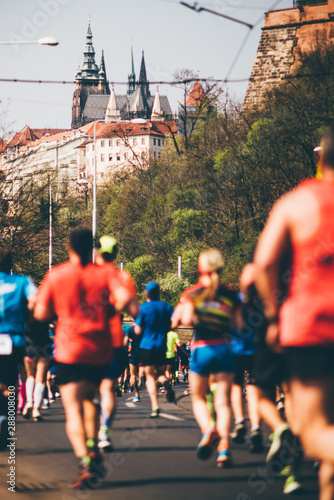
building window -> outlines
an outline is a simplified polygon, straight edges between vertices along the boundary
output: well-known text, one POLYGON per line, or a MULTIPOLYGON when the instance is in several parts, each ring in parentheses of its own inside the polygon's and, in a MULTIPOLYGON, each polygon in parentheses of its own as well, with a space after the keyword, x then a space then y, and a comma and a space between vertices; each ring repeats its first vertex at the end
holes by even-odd
POLYGON ((112 145, 112 140, 109 140, 109 147, 112 147, 113 143, 112 145))
POLYGON ((145 160, 145 155, 146 157, 144 150, 141 154, 141 159, 144 160, 145 160))
POLYGON ((112 156, 113 155, 109 154, 109 161, 112 161, 112 156))
POLYGON ((145 145, 145 138, 142 138, 141 140, 141 144, 144 145, 145 145))
POLYGON ((158 158, 160 158, 160 151, 158 154, 158 158))
POLYGON ((101 154, 101 162, 104 162, 105 160, 105 155, 103 154, 101 154))
POLYGON ((120 159, 120 155, 117 155, 117 161, 120 161, 121 157, 120 159))
POLYGON ((155 147, 156 143, 156 139, 153 139, 153 144, 155 147))
POLYGON ((104 173, 102 171, 100 175, 101 177, 102 179, 104 177, 104 173))
POLYGON ((124 160, 128 159, 127 158, 127 153, 124 153, 124 160))
POLYGON ((156 152, 153 153, 154 158, 156 158, 156 152))
POLYGON ((116 142, 116 146, 120 146, 121 144, 121 142, 119 138, 116 142))
POLYGON ((101 147, 105 147, 105 142, 103 139, 101 142, 101 147))
POLYGON ((162 145, 161 144, 161 142, 159 138, 158 140, 158 146, 162 145))

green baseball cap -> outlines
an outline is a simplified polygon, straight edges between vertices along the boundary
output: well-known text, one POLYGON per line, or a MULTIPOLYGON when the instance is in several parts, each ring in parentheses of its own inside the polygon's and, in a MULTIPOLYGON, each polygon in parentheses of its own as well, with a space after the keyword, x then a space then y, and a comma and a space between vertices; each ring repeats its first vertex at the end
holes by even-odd
POLYGON ((108 253, 112 254, 117 244, 117 240, 113 237, 107 236, 102 236, 99 240, 101 246, 99 249, 99 253, 103 254, 104 253, 108 253))

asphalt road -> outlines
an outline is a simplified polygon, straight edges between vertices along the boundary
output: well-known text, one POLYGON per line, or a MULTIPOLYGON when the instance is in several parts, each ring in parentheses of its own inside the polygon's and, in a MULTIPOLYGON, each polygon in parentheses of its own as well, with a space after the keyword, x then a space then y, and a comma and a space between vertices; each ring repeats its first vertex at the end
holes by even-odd
MULTIPOLYGON (((215 457, 205 462, 198 461, 195 451, 200 434, 191 412, 189 397, 183 398, 178 406, 166 403, 161 394, 162 416, 156 420, 149 419, 149 402, 147 393, 143 390, 141 402, 136 404, 131 402, 131 394, 125 394, 117 400, 118 408, 113 427, 113 441, 117 451, 105 456, 108 475, 98 490, 86 492, 73 492, 71 484, 77 473, 77 463, 65 433, 65 420, 61 401, 57 400, 49 410, 44 411, 44 422, 36 423, 17 416, 16 467, 15 471, 16 493, 21 499, 52 500, 105 500, 109 499, 126 500, 260 500, 281 500, 287 496, 282 494, 283 480, 268 477, 264 463, 265 454, 253 455, 248 452, 247 444, 232 447, 233 467, 225 470, 216 469, 215 457)), ((301 498, 308 500, 315 500, 318 496, 317 476, 313 472, 311 463, 307 462, 302 466, 301 477, 305 490, 301 498)), ((7 476, 9 472, 8 451, 0 452, 0 500, 13 499, 13 493, 8 491, 7 476)), ((182 384, 176 388, 178 393, 182 394, 186 386, 182 384)), ((268 431, 264 432, 269 446, 268 431)))

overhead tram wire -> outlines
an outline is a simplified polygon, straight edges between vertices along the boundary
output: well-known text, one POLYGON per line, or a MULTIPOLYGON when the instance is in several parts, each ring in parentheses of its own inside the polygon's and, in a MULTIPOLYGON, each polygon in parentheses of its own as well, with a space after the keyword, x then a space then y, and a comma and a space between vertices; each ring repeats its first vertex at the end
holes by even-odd
MULTIPOLYGON (((231 66, 224 81, 224 83, 232 83, 230 76, 236 65, 244 49, 252 31, 257 27, 262 20, 263 19, 263 15, 262 14, 252 27, 246 34, 241 45, 235 58, 233 61, 231 66)), ((276 0, 273 5, 268 9, 270 10, 274 10, 276 6, 277 6, 283 1, 281 0, 276 0)), ((249 82, 249 77, 248 80, 249 82)))
MULTIPOLYGON (((229 70, 225 79, 200 78, 196 78, 184 80, 172 81, 153 81, 149 83, 155 85, 172 85, 189 83, 197 81, 203 82, 222 83, 226 84, 229 83, 243 83, 249 81, 250 77, 247 78, 231 79, 230 76, 246 44, 251 33, 255 29, 261 21, 264 15, 261 15, 257 21, 252 25, 245 22, 239 19, 228 16, 197 5, 196 1, 193 6, 183 1, 177 0, 175 2, 172 0, 160 0, 170 3, 178 3, 191 9, 199 13, 203 11, 210 13, 247 26, 249 29, 229 70)), ((8 79, 0 78, 0 82, 21 83, 62 84, 69 84, 74 85, 74 81, 39 80, 8 79)), ((113 82, 109 81, 109 85, 128 85, 128 82, 113 82)), ((276 0, 269 10, 275 9, 283 0, 276 0)), ((141 82, 137 82, 138 86, 141 82)))
MULTIPOLYGON (((220 83, 224 84, 229 83, 242 83, 250 81, 250 77, 244 78, 238 78, 232 79, 228 78, 222 79, 206 78, 196 77, 182 80, 164 81, 149 81, 150 85, 168 85, 172 86, 189 83, 194 83, 198 81, 205 83, 220 83)), ((51 84, 69 84, 74 85, 76 81, 36 80, 8 79, 0 78, 0 82, 11 83, 51 84)), ((316 76, 321 74, 319 73, 304 73, 306 74, 288 75, 285 80, 306 78, 316 76)), ((127 86, 129 82, 122 82, 108 81, 108 85, 123 86, 127 86)), ((276 78, 281 79, 281 76, 271 77, 272 78, 276 78)), ((136 82, 137 85, 140 85, 140 82, 136 82)))

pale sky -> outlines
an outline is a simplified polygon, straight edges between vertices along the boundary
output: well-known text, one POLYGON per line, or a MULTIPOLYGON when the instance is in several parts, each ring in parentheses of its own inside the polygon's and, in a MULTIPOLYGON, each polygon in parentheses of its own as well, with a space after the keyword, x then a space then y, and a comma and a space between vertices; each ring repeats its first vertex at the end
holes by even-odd
MULTIPOLYGON (((77 64, 82 61, 89 14, 90 18, 97 64, 100 64, 101 50, 105 50, 107 76, 109 80, 126 82, 129 70, 131 41, 133 42, 136 76, 138 77, 142 49, 145 51, 146 64, 149 80, 172 80, 173 73, 178 69, 187 68, 198 72, 201 77, 225 78, 249 28, 207 13, 197 13, 181 5, 177 0, 1 0, 0 41, 17 40, 36 40, 42 37, 51 36, 59 40, 59 46, 53 47, 34 45, 0 46, 2 65, 1 78, 49 80, 74 80, 77 64)), ((8 108, 8 120, 16 132, 27 124, 33 128, 70 128, 73 85, 7 83, 0 82, 0 99, 2 108, 8 108)), ((253 24, 274 4, 276 0, 197 0, 197 4, 253 24)), ((249 78, 261 33, 262 19, 257 28, 253 30, 243 51, 231 75, 233 79, 249 78)), ((179 91, 169 86, 160 86, 160 93, 168 95, 173 111, 177 110, 177 102, 181 97, 179 91)), ((238 99, 243 99, 248 83, 231 83, 228 88, 238 99)), ((292 0, 282 0, 276 8, 292 7, 292 0)), ((126 93, 126 87, 116 86, 116 93, 126 93)), ((151 85, 151 93, 155 93, 155 87, 151 85)), ((193 0, 186 1, 193 6, 193 0)))

